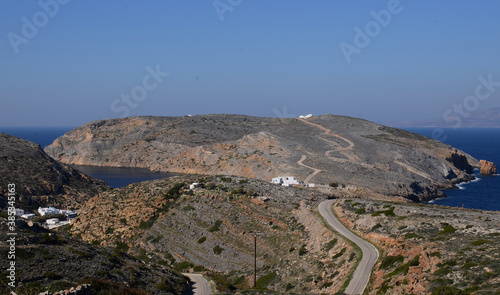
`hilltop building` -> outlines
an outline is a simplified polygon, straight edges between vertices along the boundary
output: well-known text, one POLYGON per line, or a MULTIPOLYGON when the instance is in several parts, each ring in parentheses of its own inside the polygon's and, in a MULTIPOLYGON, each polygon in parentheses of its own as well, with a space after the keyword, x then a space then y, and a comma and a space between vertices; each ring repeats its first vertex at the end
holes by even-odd
POLYGON ((291 176, 282 176, 280 177, 273 178, 271 182, 275 184, 280 184, 278 185, 287 186, 298 185, 301 183, 293 177, 291 176))

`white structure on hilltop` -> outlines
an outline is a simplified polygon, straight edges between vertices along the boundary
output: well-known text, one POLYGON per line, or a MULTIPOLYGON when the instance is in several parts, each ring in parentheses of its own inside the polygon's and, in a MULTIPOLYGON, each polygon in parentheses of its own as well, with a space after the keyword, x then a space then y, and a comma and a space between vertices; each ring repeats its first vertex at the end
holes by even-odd
POLYGON ((39 206, 38 211, 41 216, 48 215, 58 214, 62 213, 61 210, 57 209, 53 207, 45 208, 40 207, 39 206))
POLYGON ((200 185, 200 183, 198 182, 194 182, 196 183, 192 183, 190 186, 190 188, 191 190, 199 187, 200 185))
POLYGON ((21 215, 22 218, 26 219, 30 219, 36 216, 34 215, 36 214, 30 213, 25 214, 21 215))
POLYGON ((301 183, 293 177, 291 176, 282 176, 284 177, 279 177, 273 178, 271 182, 275 184, 278 184, 284 186, 288 186, 297 185, 301 183))
POLYGON ((309 115, 300 115, 299 118, 302 119, 307 119, 313 117, 313 115, 311 114, 307 114, 309 115))

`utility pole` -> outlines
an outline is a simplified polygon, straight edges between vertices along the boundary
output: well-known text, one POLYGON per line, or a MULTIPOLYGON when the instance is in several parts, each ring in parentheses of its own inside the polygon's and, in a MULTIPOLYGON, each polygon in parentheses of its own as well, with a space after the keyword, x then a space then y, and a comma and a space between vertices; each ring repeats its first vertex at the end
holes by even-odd
POLYGON ((254 235, 254 288, 256 288, 257 272, 257 237, 258 236, 254 235))

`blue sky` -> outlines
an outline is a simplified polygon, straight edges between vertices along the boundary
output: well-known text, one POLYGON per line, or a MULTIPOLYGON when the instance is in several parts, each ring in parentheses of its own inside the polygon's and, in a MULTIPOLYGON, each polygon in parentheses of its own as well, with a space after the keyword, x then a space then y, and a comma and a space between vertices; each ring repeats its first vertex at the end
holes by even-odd
MULTIPOLYGON (((495 81, 500 81, 500 17, 500 2, 492 0, 462 1, 387 0, 383 1, 214 0, 174 1, 96 1, 43 0, 38 1, 0 1, 0 62, 1 88, 0 126, 77 126, 94 120, 131 115, 175 115, 218 113, 232 113, 272 117, 330 113, 360 117, 379 122, 441 118, 446 110, 473 94, 478 84, 478 77, 491 75, 495 81), (368 41, 347 59, 341 48, 342 43, 356 46, 356 26, 366 35, 369 29, 368 41), (384 26, 373 17, 372 11, 383 16, 384 26)), ((500 90, 478 104, 477 110, 500 106, 500 90)))

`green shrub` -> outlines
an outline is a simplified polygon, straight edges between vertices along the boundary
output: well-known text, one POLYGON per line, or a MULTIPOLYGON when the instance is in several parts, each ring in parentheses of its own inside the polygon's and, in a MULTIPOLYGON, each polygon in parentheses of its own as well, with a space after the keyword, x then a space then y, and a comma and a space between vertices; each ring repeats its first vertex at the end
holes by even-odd
POLYGON ((343 249, 332 257, 332 259, 336 259, 342 256, 347 250, 347 248, 343 248, 343 249))
POLYGON ((215 232, 220 230, 220 226, 221 226, 223 222, 221 220, 217 220, 208 230, 210 232, 215 232))
POLYGON ((200 244, 201 244, 206 241, 207 238, 204 236, 200 238, 197 242, 200 244))
POLYGON ((49 271, 48 271, 44 273, 44 277, 50 280, 58 280, 62 278, 63 277, 53 272, 49 271))
POLYGON ((325 282, 320 288, 320 289, 324 289, 329 287, 333 285, 333 282, 325 282))
POLYGON ((365 208, 360 208, 356 210, 355 213, 358 214, 365 214, 366 212, 365 208))
POLYGON ((438 232, 438 235, 441 235, 448 234, 456 232, 456 229, 452 226, 448 224, 444 224, 444 226, 442 230, 438 232))
POLYGON ((326 252, 330 251, 337 243, 338 242, 337 238, 332 239, 330 242, 329 242, 326 244, 325 249, 326 252))
POLYGON ((193 268, 194 266, 195 265, 187 261, 183 261, 176 264, 175 263, 174 269, 180 272, 181 272, 190 268, 193 268))
POLYGON ((441 286, 436 288, 432 291, 432 294, 435 295, 466 295, 471 294, 457 288, 453 286, 441 286))
POLYGON ((302 256, 308 252, 306 248, 306 246, 304 243, 299 249, 298 253, 300 257, 301 256, 302 256))
POLYGON ((157 220, 158 216, 155 215, 155 216, 150 219, 151 220, 141 222, 139 226, 139 229, 150 229, 153 225, 156 220, 157 220))
POLYGON ((213 249, 214 254, 219 255, 226 249, 223 248, 218 245, 216 245, 213 249))
POLYGON ((332 182, 328 184, 330 185, 328 186, 335 188, 339 186, 339 184, 337 183, 332 182))
POLYGON ((115 248, 116 250, 125 252, 129 250, 129 246, 126 243, 122 242, 116 242, 116 246, 115 248))
POLYGON ((122 224, 126 225, 127 223, 127 222, 126 218, 120 218, 120 220, 119 220, 122 224))
POLYGON ((259 288, 264 289, 268 287, 276 278, 276 273, 274 272, 272 272, 258 278, 256 284, 258 289, 259 288))
POLYGON ((472 245, 477 246, 483 245, 484 244, 491 243, 491 241, 482 239, 478 239, 478 240, 472 242, 472 245))
POLYGON ((381 266, 380 264, 380 269, 387 269, 392 268, 395 264, 400 263, 401 263, 404 261, 404 257, 401 255, 393 256, 387 255, 382 261, 381 266))

